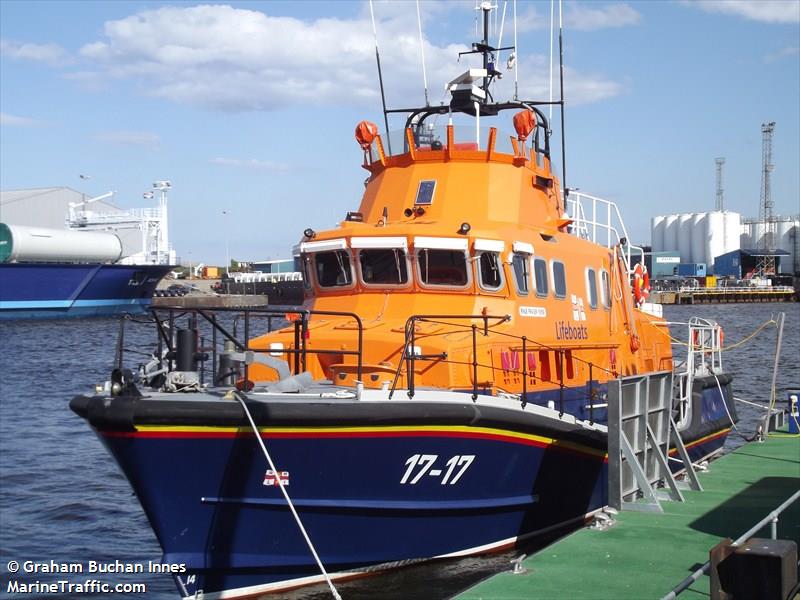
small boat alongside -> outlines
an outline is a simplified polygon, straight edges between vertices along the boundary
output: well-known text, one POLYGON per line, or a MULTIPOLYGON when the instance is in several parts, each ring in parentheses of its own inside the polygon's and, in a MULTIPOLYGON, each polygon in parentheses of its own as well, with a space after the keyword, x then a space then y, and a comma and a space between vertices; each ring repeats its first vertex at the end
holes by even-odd
POLYGON ((186 566, 174 579, 182 598, 247 597, 430 559, 488 553, 566 526, 577 526, 608 504, 608 387, 622 377, 666 373, 674 384, 674 414, 684 442, 697 459, 718 451, 730 427, 721 410, 734 418, 730 382, 719 361, 720 327, 711 321, 690 324, 691 352, 683 366, 674 364, 670 338, 659 308, 634 291, 630 243, 620 220, 603 222, 597 215, 619 215, 615 204, 589 197, 594 210, 585 209, 581 193, 564 194, 550 161, 550 123, 535 101, 494 102, 488 92, 495 52, 485 34, 475 51, 483 57, 484 69, 471 69, 452 82, 450 105, 409 109, 405 126, 389 145, 373 123, 361 122, 355 131, 369 175, 361 205, 331 231, 305 230, 299 249, 305 289, 303 305, 284 312, 251 309, 234 318, 223 310, 154 311, 157 345, 148 362, 128 366, 121 348, 112 378, 93 395, 75 397, 69 406, 89 423, 127 477, 163 549, 163 562, 186 566), (517 136, 503 139, 496 128, 481 130, 481 119, 512 112, 517 136), (456 113, 475 119, 466 135, 451 124, 437 131, 426 119, 456 113), (267 322, 289 319, 273 332, 267 322))

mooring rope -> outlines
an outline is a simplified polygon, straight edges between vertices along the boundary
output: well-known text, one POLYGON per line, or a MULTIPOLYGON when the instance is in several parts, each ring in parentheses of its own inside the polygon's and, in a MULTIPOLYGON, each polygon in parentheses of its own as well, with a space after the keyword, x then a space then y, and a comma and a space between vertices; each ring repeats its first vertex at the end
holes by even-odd
POLYGON ((311 552, 324 578, 328 585, 335 600, 341 600, 341 597, 335 587, 330 577, 324 567, 312 542, 286 490, 279 473, 267 449, 242 395, 233 390, 228 393, 239 402, 243 409, 250 423, 252 429, 272 472, 275 474, 275 479, 311 552))
MULTIPOLYGON (((766 327, 770 325, 777 325, 777 320, 770 318, 759 326, 750 334, 738 342, 720 348, 720 352, 728 351, 740 347, 754 338, 766 327)), ((670 339, 673 344, 680 346, 688 347, 689 343, 672 337, 667 328, 657 328, 657 330, 670 339)))

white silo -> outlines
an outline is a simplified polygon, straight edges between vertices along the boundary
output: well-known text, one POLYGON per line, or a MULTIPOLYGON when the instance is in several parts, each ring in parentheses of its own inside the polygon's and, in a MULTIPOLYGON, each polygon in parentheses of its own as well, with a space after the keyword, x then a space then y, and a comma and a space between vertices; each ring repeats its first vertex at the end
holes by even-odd
POLYGON ((665 216, 664 241, 663 251, 678 251, 678 215, 676 214, 665 216))
POLYGON ((724 253, 740 250, 741 215, 738 213, 727 211, 724 214, 724 221, 725 225, 724 234, 724 253))
POLYGON ((681 261, 683 263, 688 263, 693 262, 691 256, 691 229, 692 215, 688 213, 678 215, 678 234, 677 243, 681 261))
POLYGON ((747 249, 752 248, 753 240, 751 230, 751 224, 746 222, 742 222, 740 226, 740 249, 747 249))
POLYGON ((664 242, 665 216, 656 216, 651 219, 651 252, 659 252, 663 250, 664 242))
POLYGON ((762 248, 764 242, 765 228, 763 222, 751 222, 750 227, 752 246, 750 249, 758 249, 762 248))
POLYGON ((692 217, 691 263, 707 263, 705 251, 706 245, 706 230, 705 225, 706 217, 706 213, 694 213, 692 217))
POLYGON ((716 257, 724 254, 725 237, 724 226, 724 213, 717 211, 713 211, 706 214, 706 235, 705 254, 707 269, 713 273, 713 265, 716 257))
POLYGON ((777 222, 775 230, 776 231, 775 240, 776 249, 783 250, 789 252, 790 256, 785 256, 780 259, 782 273, 792 273, 794 270, 794 265, 796 260, 795 249, 795 239, 798 229, 798 221, 791 218, 787 218, 777 222))

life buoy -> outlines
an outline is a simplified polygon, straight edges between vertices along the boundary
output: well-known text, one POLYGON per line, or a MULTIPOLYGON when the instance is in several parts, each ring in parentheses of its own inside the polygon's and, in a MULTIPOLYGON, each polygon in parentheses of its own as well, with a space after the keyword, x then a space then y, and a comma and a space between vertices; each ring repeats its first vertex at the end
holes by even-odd
POLYGON ((641 305, 646 301, 649 296, 650 288, 650 282, 649 273, 643 263, 637 263, 633 271, 634 279, 633 292, 637 304, 641 305))
POLYGON ((723 347, 724 343, 724 331, 722 327, 719 327, 719 345, 720 349, 723 347))

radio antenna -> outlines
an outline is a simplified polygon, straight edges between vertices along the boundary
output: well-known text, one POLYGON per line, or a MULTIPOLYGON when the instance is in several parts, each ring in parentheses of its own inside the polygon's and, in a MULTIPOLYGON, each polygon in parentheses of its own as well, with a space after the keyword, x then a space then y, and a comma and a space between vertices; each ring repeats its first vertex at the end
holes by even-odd
POLYGON ((372 0, 369 0, 370 9, 375 45, 375 50, 382 104, 383 113, 385 125, 386 138, 390 156, 392 154, 391 145, 391 139, 389 133, 388 117, 384 89, 379 51, 376 25, 374 15, 372 0))
POLYGON ((429 107, 428 86, 426 72, 424 49, 424 45, 422 29, 420 10, 419 0, 416 0, 416 6, 418 21, 418 28, 419 32, 423 79, 425 100, 425 105, 429 107))
POLYGON ((553 96, 553 43, 554 21, 554 0, 550 0, 550 25, 549 48, 549 111, 548 120, 550 124, 552 124, 553 96))
POLYGON ((517 39, 517 21, 516 0, 513 0, 514 35, 514 52, 516 59, 514 63, 514 94, 513 99, 518 101, 518 75, 519 53, 519 49, 517 39))
POLYGON ((565 137, 565 113, 564 109, 565 105, 564 92, 564 72, 563 49, 563 33, 562 10, 562 0, 559 0, 559 43, 560 65, 560 100, 561 126, 561 142, 562 164, 562 192, 564 196, 564 202, 566 207, 566 198, 569 192, 566 183, 565 137))

